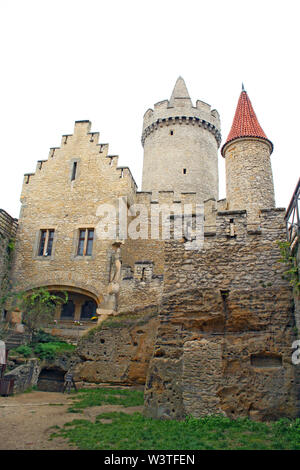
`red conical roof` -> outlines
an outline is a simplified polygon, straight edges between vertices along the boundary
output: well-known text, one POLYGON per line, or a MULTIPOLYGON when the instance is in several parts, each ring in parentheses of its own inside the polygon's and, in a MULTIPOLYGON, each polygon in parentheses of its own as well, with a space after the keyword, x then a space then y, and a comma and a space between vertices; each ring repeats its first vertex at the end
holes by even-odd
POLYGON ((271 153, 273 149, 273 144, 267 137, 260 125, 257 118, 252 106, 251 102, 248 96, 246 91, 243 89, 240 95, 235 114, 231 129, 225 143, 222 147, 221 152, 222 156, 224 156, 223 152, 226 145, 230 142, 236 139, 246 137, 254 137, 261 138, 266 140, 271 144, 271 153))

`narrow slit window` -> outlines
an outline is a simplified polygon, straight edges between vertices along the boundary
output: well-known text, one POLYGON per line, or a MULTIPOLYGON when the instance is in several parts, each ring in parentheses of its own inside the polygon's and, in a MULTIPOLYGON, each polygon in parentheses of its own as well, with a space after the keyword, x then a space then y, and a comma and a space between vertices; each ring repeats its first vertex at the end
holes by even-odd
POLYGON ((74 181, 76 177, 77 167, 77 162, 73 162, 72 171, 71 181, 74 181))
POLYGON ((173 136, 174 135, 174 131, 172 130, 170 130, 170 135, 173 136))
POLYGON ((183 170, 183 174, 186 174, 187 173, 187 169, 185 167, 183 170))

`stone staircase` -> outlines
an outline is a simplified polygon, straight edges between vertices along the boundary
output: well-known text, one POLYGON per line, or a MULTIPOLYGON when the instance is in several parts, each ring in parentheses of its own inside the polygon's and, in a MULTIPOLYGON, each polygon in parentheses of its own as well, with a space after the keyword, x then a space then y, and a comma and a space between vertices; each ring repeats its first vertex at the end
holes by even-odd
POLYGON ((30 335, 25 333, 21 333, 13 332, 11 333, 10 333, 5 342, 6 343, 6 347, 8 350, 17 348, 19 346, 28 342, 30 342, 30 335))

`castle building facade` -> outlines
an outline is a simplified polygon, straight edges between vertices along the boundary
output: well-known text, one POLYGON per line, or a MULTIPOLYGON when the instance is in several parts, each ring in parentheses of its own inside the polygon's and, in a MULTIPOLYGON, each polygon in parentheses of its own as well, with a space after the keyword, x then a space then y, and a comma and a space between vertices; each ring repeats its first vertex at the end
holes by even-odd
MULTIPOLYGON (((230 133, 221 150, 226 166, 226 199, 218 200, 218 150, 221 144, 219 113, 199 99, 194 107, 183 79, 179 76, 170 99, 157 103, 144 114, 142 134, 144 153, 142 192, 138 190, 129 168, 118 166, 118 156, 109 154, 108 144, 99 143, 99 133, 93 132, 89 121, 76 121, 73 135, 63 135, 60 147, 51 149, 47 160, 38 160, 35 174, 25 174, 21 198, 22 204, 17 233, 15 255, 11 277, 15 289, 27 291, 43 285, 53 292, 68 291, 69 302, 58 310, 55 317, 66 331, 76 319, 90 328, 91 317, 98 315, 103 324, 109 316, 152 311, 151 326, 143 336, 138 328, 129 350, 127 337, 122 350, 122 340, 104 326, 94 337, 99 343, 93 365, 88 351, 75 371, 78 380, 103 381, 104 375, 109 383, 145 383, 145 414, 160 418, 179 418, 187 414, 202 416, 209 413, 222 413, 231 416, 248 416, 257 419, 299 415, 299 373, 291 361, 291 346, 295 336, 292 289, 283 276, 278 241, 285 240, 284 209, 276 208, 270 157, 274 146, 262 130, 246 91, 242 89, 230 133), (182 237, 167 239, 152 234, 157 230, 152 214, 164 204, 180 212, 189 205, 192 221, 198 206, 203 208, 203 242, 200 249, 194 246, 184 230, 182 237), (110 237, 100 236, 99 223, 105 216, 105 208, 116 213, 118 221, 110 237), (147 352, 141 367, 130 376, 127 360, 137 363, 142 348, 147 352), (129 217, 125 227, 121 223, 121 206, 129 217), (110 359, 102 352, 100 344, 110 345, 110 359)), ((177 220, 174 215, 168 218, 172 228, 177 220)), ((157 229, 160 235, 164 225, 161 221, 157 229)))

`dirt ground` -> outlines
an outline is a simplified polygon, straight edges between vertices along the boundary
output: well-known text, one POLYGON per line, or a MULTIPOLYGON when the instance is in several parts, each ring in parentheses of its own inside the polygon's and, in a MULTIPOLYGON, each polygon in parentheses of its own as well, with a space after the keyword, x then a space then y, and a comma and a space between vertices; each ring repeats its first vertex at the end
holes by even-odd
POLYGON ((142 411, 142 406, 125 408, 120 405, 117 406, 107 405, 88 408, 79 413, 68 413, 67 409, 72 402, 70 395, 66 394, 50 392, 33 391, 33 392, 7 397, 0 397, 0 450, 77 450, 71 446, 63 438, 56 438, 50 441, 49 437, 56 429, 50 429, 54 426, 60 426, 69 421, 80 418, 86 418, 93 421, 97 415, 105 412, 122 411, 129 414, 138 411, 142 411))

